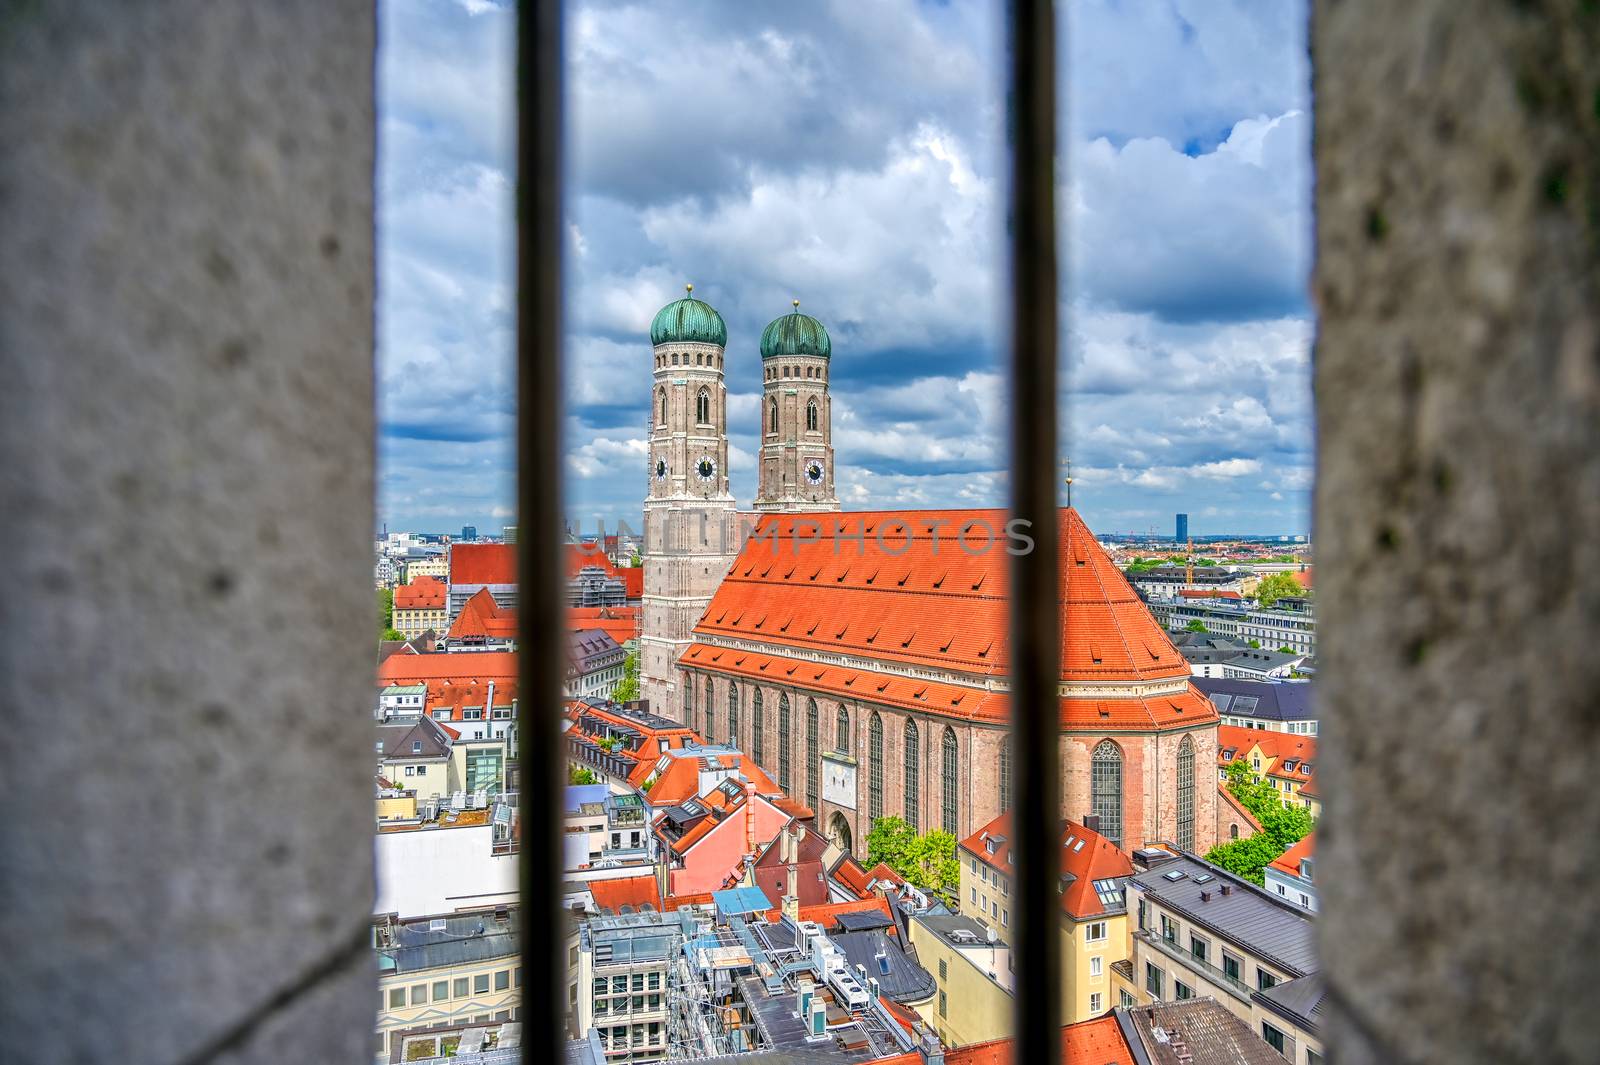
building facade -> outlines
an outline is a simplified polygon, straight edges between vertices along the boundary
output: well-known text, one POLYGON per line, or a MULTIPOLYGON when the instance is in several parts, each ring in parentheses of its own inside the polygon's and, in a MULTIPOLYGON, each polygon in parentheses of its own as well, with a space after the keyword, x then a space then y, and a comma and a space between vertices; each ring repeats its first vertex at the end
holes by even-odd
POLYGON ((831 442, 831 402, 828 392, 828 374, 832 343, 821 321, 799 312, 799 301, 795 299, 793 311, 772 321, 763 332, 760 345, 763 373, 762 429, 759 462, 759 486, 754 505, 757 512, 787 511, 830 512, 840 509, 834 485, 833 449, 831 442))

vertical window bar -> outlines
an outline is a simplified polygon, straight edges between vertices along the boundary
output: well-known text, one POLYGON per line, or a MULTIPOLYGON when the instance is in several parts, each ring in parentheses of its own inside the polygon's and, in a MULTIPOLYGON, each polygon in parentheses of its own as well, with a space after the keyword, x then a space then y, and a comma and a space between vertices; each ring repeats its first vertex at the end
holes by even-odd
POLYGON ((556 0, 519 4, 517 23, 517 423, 520 706, 527 709, 519 728, 521 874, 521 949, 525 974, 522 1009, 535 1022, 524 1026, 523 1061, 545 1063, 563 1060, 565 993, 565 929, 559 903, 562 874, 559 845, 563 774, 557 715, 543 711, 560 705, 565 648, 558 531, 561 525, 560 420, 562 327, 561 149, 563 117, 561 4, 556 0))
POLYGON ((1060 939, 1056 923, 1058 865, 1056 841, 1060 807, 1059 728, 1060 580, 1056 502, 1057 312, 1055 98, 1055 20, 1052 0, 1011 0, 1008 11, 1009 63, 1008 105, 1012 152, 1010 196, 1011 518, 1027 522, 1033 550, 1013 556, 1011 583, 1011 700, 1017 794, 1012 805, 1017 871, 1015 1018, 1016 1061, 1051 1064, 1060 1058, 1060 939))

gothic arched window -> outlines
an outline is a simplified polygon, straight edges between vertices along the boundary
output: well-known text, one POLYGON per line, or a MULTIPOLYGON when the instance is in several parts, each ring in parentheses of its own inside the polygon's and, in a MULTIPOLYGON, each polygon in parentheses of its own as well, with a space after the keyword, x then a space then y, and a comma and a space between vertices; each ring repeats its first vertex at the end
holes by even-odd
POLYGON ((1108 738, 1094 748, 1091 763, 1091 809, 1099 821, 1099 833, 1120 847, 1123 841, 1122 811, 1123 807, 1123 755, 1119 746, 1108 738))
POLYGON ((1179 745, 1177 757, 1177 844, 1182 851, 1193 852, 1195 845, 1195 789, 1194 770, 1195 762, 1194 747, 1191 737, 1185 735, 1179 745))
POLYGON ((708 676, 705 680, 704 702, 707 736, 708 743, 711 738, 715 713, 714 708, 714 682, 708 676))
POLYGON ((758 764, 765 768, 764 755, 764 700, 763 693, 759 688, 754 691, 753 700, 752 725, 753 732, 752 739, 752 756, 758 764))
POLYGON ((874 822, 883 816, 883 767, 884 733, 882 721, 878 713, 874 712, 869 724, 869 821, 874 822))
POLYGON ((953 729, 947 726, 942 737, 941 779, 942 793, 941 826, 945 831, 958 835, 958 749, 957 740, 953 729))
POLYGON ((1011 804, 1012 778, 1012 753, 1009 733, 1002 734, 999 758, 999 808, 1003 811, 1009 809, 1011 804))
POLYGON ((730 682, 728 692, 728 730, 729 742, 737 746, 739 742, 739 693, 736 683, 730 682))
POLYGON ((786 692, 780 694, 778 719, 779 765, 779 785, 785 793, 789 793, 791 788, 790 771, 791 754, 790 707, 786 692))
POLYGON ((807 804, 815 813, 818 805, 819 758, 817 752, 819 725, 819 709, 814 699, 808 699, 806 718, 806 745, 803 755, 805 762, 807 804))
POLYGON ((836 721, 835 749, 840 752, 848 754, 851 749, 850 724, 849 713, 845 707, 841 706, 837 710, 836 721))
POLYGON ((779 428, 779 414, 777 401, 774 398, 769 405, 769 433, 776 434, 779 428))
POLYGON ((668 399, 666 390, 662 388, 659 393, 659 416, 657 427, 662 429, 666 426, 668 418, 668 399))
POLYGON ((814 399, 808 402, 806 418, 807 423, 806 428, 811 431, 816 431, 819 427, 819 417, 818 406, 814 399))
POLYGON ((708 390, 703 388, 698 391, 696 402, 696 412, 697 422, 702 424, 709 423, 711 419, 710 412, 710 396, 708 390))
POLYGON ((919 734, 914 721, 907 718, 904 734, 904 818, 915 832, 920 832, 920 822, 918 810, 920 795, 919 779, 920 759, 919 734))

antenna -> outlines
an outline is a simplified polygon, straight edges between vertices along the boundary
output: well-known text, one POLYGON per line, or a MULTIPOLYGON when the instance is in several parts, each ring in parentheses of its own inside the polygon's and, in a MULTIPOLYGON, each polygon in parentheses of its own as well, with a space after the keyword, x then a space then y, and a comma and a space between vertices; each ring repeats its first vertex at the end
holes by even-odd
POLYGON ((1066 488, 1066 506, 1070 509, 1072 506, 1072 487, 1074 480, 1071 471, 1071 460, 1069 456, 1062 461, 1065 468, 1064 484, 1066 488))
POLYGON ((1194 568, 1194 553, 1192 535, 1187 540, 1187 549, 1185 579, 1185 584, 1192 586, 1194 578, 1193 574, 1194 568))

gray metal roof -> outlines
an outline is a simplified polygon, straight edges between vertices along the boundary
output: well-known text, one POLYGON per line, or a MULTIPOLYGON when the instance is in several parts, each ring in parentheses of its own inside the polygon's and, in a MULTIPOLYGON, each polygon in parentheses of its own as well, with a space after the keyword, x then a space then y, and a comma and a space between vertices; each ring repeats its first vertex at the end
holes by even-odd
POLYGON ((1313 921, 1306 911, 1278 899, 1245 880, 1192 856, 1186 855, 1135 874, 1132 879, 1145 896, 1189 918, 1296 977, 1319 971, 1313 921), (1179 871, 1185 875, 1176 881, 1166 878, 1179 871), (1225 882, 1231 887, 1227 896, 1219 890, 1225 882), (1196 875, 1212 878, 1197 884, 1196 875), (1202 902, 1202 892, 1209 897, 1202 902))
POLYGON ((1131 1044, 1141 1046, 1150 1065, 1285 1065, 1285 1059, 1258 1036, 1253 1027, 1210 996, 1129 1009, 1118 1007, 1114 1012, 1125 1039, 1131 1044))
POLYGON ((426 919, 398 924, 393 930, 393 946, 377 950, 382 971, 403 974, 502 958, 515 959, 521 954, 518 930, 520 923, 519 911, 513 908, 505 921, 497 921, 493 915, 479 914, 430 920, 426 919), (437 929, 432 926, 440 922, 445 927, 437 929))
POLYGON ((1313 684, 1301 682, 1279 682, 1224 678, 1196 677, 1191 678, 1192 683, 1218 706, 1219 712, 1272 720, 1316 720, 1313 704, 1313 684), (1233 705, 1240 696, 1257 698, 1254 710, 1242 711, 1233 705))
POLYGON ((828 938, 842 951, 851 967, 862 966, 868 979, 877 979, 884 994, 898 1002, 913 1002, 928 999, 937 989, 933 977, 902 950, 900 946, 880 929, 836 934, 828 938))
POLYGON ((1302 1028, 1314 1033, 1319 1032, 1323 1017, 1322 1007, 1325 995, 1325 984, 1320 974, 1314 974, 1280 983, 1265 991, 1256 992, 1253 997, 1269 1009, 1286 1017, 1302 1028))

